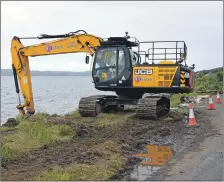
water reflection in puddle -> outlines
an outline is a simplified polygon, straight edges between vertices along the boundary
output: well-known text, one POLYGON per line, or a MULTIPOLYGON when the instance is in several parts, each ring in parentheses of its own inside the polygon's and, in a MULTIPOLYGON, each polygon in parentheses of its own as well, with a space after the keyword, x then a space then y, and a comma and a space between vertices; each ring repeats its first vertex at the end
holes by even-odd
POLYGON ((140 158, 142 161, 137 165, 136 165, 130 176, 131 180, 144 180, 151 176, 154 172, 155 172, 163 165, 164 165, 167 160, 173 155, 171 149, 167 146, 162 146, 152 145, 148 144, 146 147, 146 151, 144 151, 141 153, 136 154, 131 157, 140 158))

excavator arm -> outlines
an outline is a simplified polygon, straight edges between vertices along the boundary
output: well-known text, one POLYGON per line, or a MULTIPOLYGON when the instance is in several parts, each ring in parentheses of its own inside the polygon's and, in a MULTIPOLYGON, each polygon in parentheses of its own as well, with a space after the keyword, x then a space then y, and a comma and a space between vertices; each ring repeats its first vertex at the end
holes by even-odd
MULTIPOLYGON (((30 115, 35 113, 33 97, 31 76, 28 57, 42 56, 47 55, 61 54, 72 53, 76 53, 80 52, 89 54, 93 56, 97 47, 100 46, 100 41, 104 41, 100 38, 86 33, 82 34, 77 34, 79 31, 71 33, 62 35, 42 35, 38 37, 33 38, 40 39, 46 39, 59 38, 59 39, 35 45, 24 47, 20 40, 26 38, 19 38, 15 36, 12 40, 11 45, 12 66, 15 83, 16 91, 18 94, 19 100, 19 104, 16 108, 19 109, 19 114, 22 115, 26 114, 30 115), (20 84, 21 91, 24 99, 24 103, 21 102, 19 95, 20 90, 19 86, 20 84), (25 112, 24 107, 26 107, 27 112, 25 112)), ((25 39, 30 39, 29 37, 25 39)))

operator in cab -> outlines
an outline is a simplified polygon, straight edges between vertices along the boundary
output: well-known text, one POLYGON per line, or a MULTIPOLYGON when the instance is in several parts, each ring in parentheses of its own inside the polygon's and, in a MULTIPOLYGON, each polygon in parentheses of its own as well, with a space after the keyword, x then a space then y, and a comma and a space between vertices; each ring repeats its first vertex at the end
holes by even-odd
POLYGON ((101 80, 99 81, 107 80, 110 76, 111 78, 111 73, 107 67, 111 65, 105 64, 107 63, 106 61, 106 57, 102 55, 104 54, 100 52, 98 52, 97 57, 95 68, 96 69, 95 76, 99 78, 101 80))

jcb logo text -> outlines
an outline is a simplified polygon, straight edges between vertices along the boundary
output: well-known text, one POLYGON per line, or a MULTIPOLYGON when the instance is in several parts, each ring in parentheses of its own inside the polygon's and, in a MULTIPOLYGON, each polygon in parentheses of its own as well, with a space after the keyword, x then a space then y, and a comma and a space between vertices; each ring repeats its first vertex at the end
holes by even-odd
POLYGON ((151 75, 153 72, 153 70, 151 69, 136 69, 135 72, 136 75, 151 75))

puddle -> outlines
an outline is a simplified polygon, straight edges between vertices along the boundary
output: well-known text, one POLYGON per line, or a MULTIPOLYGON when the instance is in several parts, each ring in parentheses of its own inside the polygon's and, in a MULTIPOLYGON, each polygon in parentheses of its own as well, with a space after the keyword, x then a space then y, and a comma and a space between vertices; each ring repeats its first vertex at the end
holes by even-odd
POLYGON ((148 144, 146 147, 146 150, 141 153, 138 153, 134 155, 132 155, 132 157, 141 159, 141 162, 137 165, 134 168, 134 169, 130 175, 131 180, 145 180, 148 178, 162 166, 163 166, 168 159, 173 156, 172 150, 167 146, 163 146, 153 145, 148 144))

